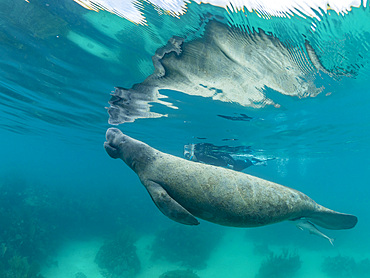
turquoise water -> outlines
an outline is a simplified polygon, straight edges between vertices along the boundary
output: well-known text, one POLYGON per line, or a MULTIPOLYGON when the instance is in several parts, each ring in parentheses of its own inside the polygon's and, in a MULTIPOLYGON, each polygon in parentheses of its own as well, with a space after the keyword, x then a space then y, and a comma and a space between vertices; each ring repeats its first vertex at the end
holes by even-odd
MULTIPOLYGON (((142 9, 147 25, 139 25, 105 11, 90 11, 71 1, 12 1, 0 0, 0 86, 1 126, 0 199, 0 277, 7 277, 72 277, 158 277, 167 271, 185 270, 202 277, 366 277, 370 271, 368 197, 370 193, 367 180, 369 169, 370 139, 369 86, 370 6, 354 8, 347 14, 339 15, 332 11, 317 17, 262 17, 254 13, 228 10, 206 4, 188 3, 186 13, 178 18, 157 11, 154 7, 143 1, 142 9), (172 83, 159 78, 161 97, 145 101, 143 107, 150 112, 116 126, 129 135, 162 151, 182 157, 185 144, 209 143, 219 146, 252 146, 254 157, 270 159, 265 163, 245 168, 244 172, 294 188, 305 193, 319 203, 334 210, 356 215, 360 221, 354 229, 338 231, 320 229, 335 240, 333 248, 327 240, 299 230, 288 222, 259 228, 245 229, 224 227, 202 221, 198 227, 188 227, 172 222, 157 209, 137 177, 125 164, 108 156, 103 147, 106 129, 110 127, 107 109, 115 87, 129 88, 144 81, 155 70, 151 57, 173 36, 185 38, 183 49, 190 62, 179 67, 188 70, 176 76, 176 67, 166 66, 166 74, 173 76, 172 83), (189 54, 211 49, 214 45, 207 37, 209 26, 215 21, 232 31, 234 40, 226 40, 225 53, 236 55, 220 68, 220 58, 207 51, 207 75, 196 74, 184 81, 185 73, 200 69, 197 63, 203 59, 189 54), (262 55, 280 50, 290 54, 266 61, 260 58, 253 64, 251 59, 231 50, 237 44, 264 33, 279 47, 261 50, 262 55), (265 97, 249 104, 243 101, 244 92, 238 85, 248 86, 265 97), (227 67, 242 62, 256 67, 255 73, 262 73, 258 78, 227 67), (280 91, 269 81, 284 75, 288 80, 280 91), (295 69, 287 67, 277 74, 273 64, 278 62, 295 65, 295 69), (283 90, 296 81, 300 84, 289 94, 283 90), (207 95, 194 93, 196 85, 203 90, 207 95), (316 56, 310 58, 307 49, 313 49, 316 56), (247 114, 250 120, 234 120, 247 114), (302 95, 293 94, 302 89, 302 95)), ((140 89, 135 95, 146 96, 140 89)))

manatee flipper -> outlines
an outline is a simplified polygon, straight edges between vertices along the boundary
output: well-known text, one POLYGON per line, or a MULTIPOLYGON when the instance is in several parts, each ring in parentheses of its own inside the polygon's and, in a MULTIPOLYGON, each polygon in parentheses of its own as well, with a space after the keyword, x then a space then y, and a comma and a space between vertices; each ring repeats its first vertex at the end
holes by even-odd
POLYGON ((307 217, 311 222, 320 226, 327 229, 337 230, 344 229, 351 229, 357 224, 358 220, 356 216, 337 212, 321 207, 321 209, 307 217))
POLYGON ((190 213, 169 195, 163 187, 159 184, 153 181, 148 180, 143 183, 148 191, 152 199, 161 212, 168 217, 173 220, 180 223, 188 225, 198 225, 199 221, 190 213))

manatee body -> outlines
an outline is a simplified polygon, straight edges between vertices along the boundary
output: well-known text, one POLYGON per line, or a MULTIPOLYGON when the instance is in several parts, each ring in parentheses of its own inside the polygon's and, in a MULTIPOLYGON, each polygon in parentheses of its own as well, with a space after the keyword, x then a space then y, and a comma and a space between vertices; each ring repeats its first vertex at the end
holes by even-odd
POLYGON ((193 225, 199 224, 197 217, 215 223, 227 226, 242 227, 254 227, 266 225, 286 220, 306 219, 322 227, 329 229, 346 229, 353 228, 357 222, 357 217, 352 215, 340 213, 326 208, 316 203, 306 195, 296 190, 256 177, 243 173, 219 167, 190 161, 161 152, 142 142, 125 135, 119 129, 111 128, 107 130, 104 146, 110 157, 122 159, 139 177, 142 183, 148 191, 156 205, 166 216, 173 220, 184 224, 193 225))

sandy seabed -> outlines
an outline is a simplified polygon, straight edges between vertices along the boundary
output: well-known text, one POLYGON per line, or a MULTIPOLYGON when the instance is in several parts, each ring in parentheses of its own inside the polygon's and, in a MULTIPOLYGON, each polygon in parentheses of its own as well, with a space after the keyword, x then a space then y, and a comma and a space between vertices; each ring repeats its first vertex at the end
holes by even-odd
MULTIPOLYGON (((194 271, 202 278, 223 278, 227 277, 240 278, 254 278, 265 256, 253 254, 254 243, 247 238, 242 230, 230 230, 225 235, 219 245, 214 251, 208 261, 205 269, 194 271)), ((104 242, 103 238, 96 238, 83 241, 69 241, 59 250, 54 259, 56 263, 52 266, 43 268, 42 274, 47 278, 75 278, 77 273, 81 272, 88 278, 105 278, 100 274, 100 270, 94 261, 96 254, 104 242)), ((154 262, 150 259, 151 255, 150 246, 155 236, 146 236, 139 239, 136 244, 137 248, 137 253, 141 262, 141 271, 135 278, 157 278, 166 271, 181 269, 186 269, 186 267, 162 260, 158 260, 154 262)), ((302 249, 298 250, 302 262, 302 266, 294 277, 297 278, 327 278, 327 276, 321 272, 321 264, 324 257, 339 255, 335 247, 327 250, 318 252, 302 249)), ((271 247, 271 250, 280 253, 281 247, 276 248, 271 247)), ((294 246, 290 249, 294 250, 294 246)))

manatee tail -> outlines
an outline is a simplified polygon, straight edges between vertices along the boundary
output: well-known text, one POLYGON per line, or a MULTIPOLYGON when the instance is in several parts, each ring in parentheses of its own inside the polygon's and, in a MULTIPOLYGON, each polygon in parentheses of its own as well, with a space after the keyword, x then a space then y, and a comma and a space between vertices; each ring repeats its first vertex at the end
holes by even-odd
POLYGON ((348 214, 341 213, 328 209, 322 206, 319 210, 311 214, 307 217, 306 218, 310 220, 313 223, 327 229, 337 230, 344 229, 351 229, 357 224, 358 220, 356 216, 348 214))

